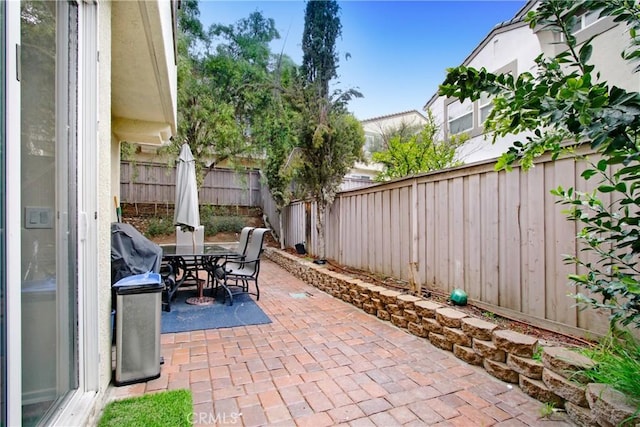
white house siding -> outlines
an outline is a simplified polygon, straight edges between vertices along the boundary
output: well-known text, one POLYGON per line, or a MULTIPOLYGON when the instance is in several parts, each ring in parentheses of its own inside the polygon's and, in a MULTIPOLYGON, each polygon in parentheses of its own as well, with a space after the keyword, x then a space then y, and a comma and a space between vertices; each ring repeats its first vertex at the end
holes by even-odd
MULTIPOLYGON (((601 80, 607 81, 610 86, 613 85, 620 87, 628 91, 638 91, 640 88, 640 75, 633 73, 633 68, 638 63, 630 63, 622 58, 621 53, 629 44, 629 36, 628 31, 625 26, 617 25, 601 33, 592 41, 593 49, 593 53, 590 62, 596 65, 596 71, 599 71, 601 75, 601 80)), ((595 22, 594 27, 600 24, 595 22)), ((588 28, 582 31, 587 32, 588 28)))
MULTIPOLYGON (((484 68, 491 72, 507 72, 510 64, 515 64, 516 75, 526 72, 537 73, 535 58, 543 52, 547 56, 556 56, 563 48, 559 34, 541 30, 535 31, 523 22, 518 22, 514 18, 515 22, 497 26, 464 61, 464 65, 478 69, 484 68)), ((584 41, 597 34, 592 42, 593 48, 591 62, 601 74, 601 79, 609 83, 631 91, 637 91, 640 86, 640 76, 633 73, 633 65, 622 59, 620 53, 627 46, 629 39, 627 28, 617 24, 608 18, 604 18, 576 33, 579 42, 584 41)), ((492 144, 492 138, 482 134, 482 125, 479 121, 478 101, 474 108, 474 128, 470 133, 471 139, 460 150, 460 156, 466 164, 497 157, 504 152, 517 140, 523 140, 529 134, 509 135, 499 138, 492 144)), ((447 99, 434 94, 425 107, 430 109, 439 122, 443 123, 442 130, 444 136, 447 122, 446 111, 447 99)), ((534 2, 530 2, 521 13, 531 7, 534 2)))
MULTIPOLYGON (((535 64, 534 60, 541 52, 539 40, 529 27, 523 23, 516 23, 492 31, 466 60, 464 65, 478 69, 484 68, 491 72, 499 72, 514 71, 516 75, 526 72, 535 72, 535 64)), ((459 151, 460 158, 467 164, 497 157, 507 149, 516 138, 515 136, 505 137, 492 144, 491 139, 482 134, 483 126, 479 118, 478 101, 474 107, 474 128, 470 134, 471 138, 459 151)), ((447 125, 446 105, 448 100, 444 97, 436 97, 427 106, 441 124, 441 137, 444 138, 447 125)))

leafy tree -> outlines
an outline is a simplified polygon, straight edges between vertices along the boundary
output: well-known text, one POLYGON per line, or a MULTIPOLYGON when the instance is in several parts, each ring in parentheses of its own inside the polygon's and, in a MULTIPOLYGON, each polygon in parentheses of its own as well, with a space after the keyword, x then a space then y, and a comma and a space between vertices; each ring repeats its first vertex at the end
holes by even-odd
POLYGON ((586 251, 594 253, 598 261, 591 262, 569 254, 567 261, 585 269, 587 273, 570 275, 570 280, 588 293, 578 293, 575 297, 583 306, 610 310, 612 326, 618 324, 640 326, 640 291, 638 257, 640 250, 640 145, 637 138, 640 127, 640 93, 625 90, 600 80, 600 75, 590 61, 593 48, 591 39, 580 45, 571 31, 580 14, 586 11, 599 11, 600 17, 610 16, 616 21, 627 25, 631 42, 622 54, 626 60, 637 60, 640 56, 640 9, 637 2, 626 0, 596 0, 585 2, 569 0, 548 0, 540 2, 538 10, 529 12, 527 19, 532 27, 560 33, 567 49, 553 58, 539 56, 536 60, 538 70, 536 74, 526 72, 516 77, 508 74, 497 75, 467 67, 450 68, 445 81, 440 87, 440 95, 476 100, 483 91, 495 96, 494 107, 484 127, 496 138, 512 133, 528 132, 524 140, 516 141, 495 165, 499 169, 508 169, 517 162, 525 169, 532 166, 534 158, 548 151, 556 158, 565 151, 571 151, 572 145, 589 144, 602 158, 592 163, 582 175, 584 179, 598 178, 600 183, 593 192, 586 193, 559 187, 552 192, 560 197, 560 202, 569 206, 568 219, 584 224, 577 237, 586 251), (600 198, 604 195, 611 196, 611 203, 606 203, 600 198))
POLYGON ((318 99, 329 99, 329 84, 331 80, 337 77, 338 54, 335 48, 337 38, 341 36, 342 26, 338 15, 340 8, 335 0, 321 1, 309 0, 305 10, 305 23, 302 44, 303 54, 302 73, 305 77, 306 82, 314 86, 318 91, 318 99))
POLYGON ((369 142, 368 150, 371 154, 382 151, 387 149, 392 138, 396 137, 403 141, 405 141, 417 134, 422 130, 423 126, 419 124, 413 124, 403 120, 395 126, 385 127, 381 125, 378 128, 379 133, 375 134, 373 141, 369 142))
POLYGON ((362 147, 364 143, 364 133, 360 124, 353 116, 346 111, 346 105, 351 98, 362 95, 353 89, 343 91, 339 90, 329 93, 329 83, 337 74, 338 57, 335 48, 336 39, 341 35, 341 24, 338 16, 339 8, 336 1, 307 1, 302 45, 303 49, 303 63, 301 70, 303 80, 301 94, 297 104, 302 118, 299 142, 300 156, 302 165, 298 172, 298 182, 316 202, 319 258, 325 259, 325 213, 332 204, 344 176, 357 159, 362 158, 362 147))
POLYGON ((211 89, 211 80, 203 71, 202 53, 199 46, 209 44, 209 39, 203 29, 198 17, 199 13, 197 1, 192 0, 184 3, 179 10, 178 23, 178 69, 177 73, 178 81, 177 99, 178 107, 178 119, 177 134, 172 144, 161 151, 172 160, 176 158, 183 143, 188 143, 194 155, 199 183, 203 180, 212 159, 216 160, 229 156, 225 153, 233 150, 228 148, 227 141, 237 141, 240 137, 235 125, 232 106, 219 101, 211 89))
POLYGON ((437 140, 440 128, 432 113, 427 111, 427 122, 419 132, 408 132, 409 128, 402 126, 387 133, 387 137, 383 138, 385 145, 383 150, 373 153, 372 160, 383 165, 385 169, 376 177, 376 181, 383 181, 460 165, 464 163, 457 157, 457 149, 468 140, 468 135, 464 134, 450 136, 448 141, 437 140))
POLYGON ((234 162, 238 157, 249 157, 262 151, 264 147, 252 139, 259 122, 254 122, 260 113, 269 105, 271 82, 269 71, 272 57, 268 45, 270 41, 279 36, 272 19, 266 19, 258 12, 254 12, 247 18, 240 20, 234 25, 225 26, 215 24, 205 32, 198 18, 199 14, 197 1, 188 1, 180 10, 179 20, 178 65, 178 133, 176 141, 166 150, 174 159, 183 143, 188 143, 195 157, 199 183, 211 168, 224 161, 234 162), (213 50, 214 41, 218 42, 213 50))
POLYGON ((195 45, 199 42, 207 44, 209 40, 199 19, 200 13, 197 0, 183 0, 181 3, 178 15, 179 38, 189 49, 197 49, 195 45))
POLYGON ((269 43, 279 37, 274 20, 264 18, 261 13, 256 11, 250 14, 248 18, 241 19, 234 25, 227 26, 221 25, 213 25, 209 31, 210 36, 220 41, 216 47, 215 53, 208 56, 204 64, 207 75, 211 77, 212 89, 218 98, 225 101, 233 106, 235 116, 239 129, 249 142, 252 131, 254 117, 269 105, 272 92, 272 67, 274 59, 270 52, 269 43))
POLYGON ((293 108, 293 100, 299 99, 300 87, 296 83, 299 70, 287 55, 273 56, 268 44, 279 36, 273 19, 268 19, 257 11, 231 25, 214 24, 206 32, 200 23, 197 1, 189 0, 181 9, 179 20, 180 33, 179 88, 178 94, 179 114, 179 138, 169 149, 175 157, 183 141, 190 143, 196 162, 200 182, 208 170, 223 161, 240 168, 245 165, 240 161, 257 154, 257 160, 262 163, 268 185, 279 211, 291 201, 291 180, 295 174, 295 149, 299 132, 300 115, 293 108))
MULTIPOLYGON (((275 203, 279 218, 279 229, 283 231, 283 226, 281 213, 283 208, 291 202, 293 195, 293 188, 291 184, 295 176, 297 163, 296 149, 299 132, 300 116, 294 107, 292 101, 296 92, 295 79, 297 75, 297 68, 289 58, 282 56, 274 73, 273 80, 274 85, 269 106, 263 109, 256 119, 254 138, 260 145, 266 147, 266 157, 262 170, 267 182, 270 193, 275 203)), ((281 238, 280 245, 284 250, 284 242, 281 238)))

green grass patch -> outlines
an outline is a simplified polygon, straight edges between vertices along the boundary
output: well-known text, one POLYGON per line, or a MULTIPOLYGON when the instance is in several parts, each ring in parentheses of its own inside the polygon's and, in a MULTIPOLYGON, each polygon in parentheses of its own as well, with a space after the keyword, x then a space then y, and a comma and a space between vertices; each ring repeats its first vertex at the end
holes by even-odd
POLYGON ((98 425, 100 427, 114 427, 119 426, 137 427, 192 426, 193 412, 192 394, 190 390, 182 389, 149 394, 138 397, 130 398, 112 402, 105 407, 98 425))
POLYGON ((583 350, 584 354, 592 359, 597 364, 592 368, 580 372, 589 378, 591 382, 606 384, 626 395, 632 403, 640 405, 640 369, 640 343, 630 333, 626 332, 611 332, 593 348, 583 350))

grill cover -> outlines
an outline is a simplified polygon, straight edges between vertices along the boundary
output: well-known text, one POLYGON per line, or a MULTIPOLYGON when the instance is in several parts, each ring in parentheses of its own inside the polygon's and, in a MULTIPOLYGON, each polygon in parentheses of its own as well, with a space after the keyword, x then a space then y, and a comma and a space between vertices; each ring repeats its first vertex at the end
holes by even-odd
POLYGON ((159 273, 163 253, 162 248, 142 235, 139 231, 129 224, 123 223, 111 223, 111 279, 112 285, 119 281, 120 279, 134 275, 150 272, 159 273))

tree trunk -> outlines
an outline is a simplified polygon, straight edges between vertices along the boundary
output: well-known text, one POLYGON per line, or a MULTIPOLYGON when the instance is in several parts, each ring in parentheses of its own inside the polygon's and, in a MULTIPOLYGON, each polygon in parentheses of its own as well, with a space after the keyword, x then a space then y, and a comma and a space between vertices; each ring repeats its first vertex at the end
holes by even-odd
POLYGON ((326 253, 325 242, 325 215, 327 204, 322 200, 318 200, 316 203, 316 211, 317 215, 316 222, 317 220, 316 227, 318 234, 318 253, 317 255, 320 260, 325 260, 326 253))
POLYGON ((278 210, 279 230, 279 237, 280 249, 283 250, 285 249, 284 240, 283 221, 282 217, 282 213, 278 210))

